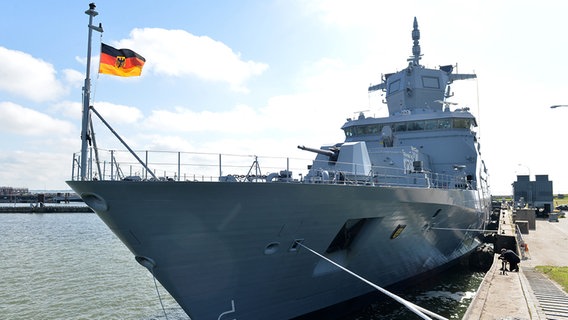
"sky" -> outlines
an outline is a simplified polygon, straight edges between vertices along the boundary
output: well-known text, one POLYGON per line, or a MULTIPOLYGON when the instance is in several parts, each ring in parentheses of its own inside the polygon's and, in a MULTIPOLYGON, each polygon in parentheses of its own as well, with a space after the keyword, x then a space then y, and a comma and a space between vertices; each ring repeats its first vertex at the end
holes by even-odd
MULTIPOLYGON (((511 184, 519 174, 547 174, 554 185, 554 193, 568 193, 568 180, 564 155, 568 108, 550 109, 551 105, 568 104, 568 78, 563 58, 568 50, 565 16, 568 6, 566 1, 423 1, 325 0, 159 1, 141 0, 129 3, 101 0, 96 2, 95 25, 102 24, 104 33, 93 32, 92 89, 92 104, 134 150, 169 150, 277 156, 313 156, 295 148, 300 145, 317 147, 343 141, 345 136, 340 129, 346 119, 365 109, 370 116, 387 116, 386 107, 379 96, 367 93, 368 85, 380 83, 381 75, 405 68, 412 49, 411 35, 413 19, 417 18, 421 34, 422 64, 430 68, 457 63, 459 73, 476 73, 479 79, 457 82, 451 87, 455 95, 448 99, 470 109, 478 119, 482 156, 489 170, 492 193, 497 195, 512 194, 511 184), (125 78, 97 73, 100 41, 115 47, 132 49, 147 59, 141 76, 125 78)), ((72 0, 44 1, 0 1, 0 186, 24 187, 33 190, 70 190, 65 182, 72 174, 73 153, 80 151, 82 96, 87 60, 88 2, 72 0)), ((94 119, 98 147, 113 149, 121 146, 102 125, 94 119)))

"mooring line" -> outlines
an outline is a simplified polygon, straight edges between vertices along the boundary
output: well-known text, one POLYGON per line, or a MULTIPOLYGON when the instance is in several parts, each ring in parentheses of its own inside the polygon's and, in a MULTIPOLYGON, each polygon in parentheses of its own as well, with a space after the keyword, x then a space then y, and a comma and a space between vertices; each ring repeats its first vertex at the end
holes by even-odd
POLYGON ((489 230, 479 229, 470 229, 452 228, 446 228, 432 227, 429 229, 438 230, 442 230, 459 231, 471 231, 482 232, 486 232, 489 230))
POLYGON ((159 291, 155 275, 154 276, 153 267, 151 270, 151 274, 152 274, 155 287, 159 300, 161 306, 164 313, 165 319, 168 320, 168 316, 164 307, 164 305, 162 301, 162 298, 159 291))
POLYGON ((430 316, 437 319, 444 320, 448 320, 448 319, 433 312, 423 308, 392 293, 383 288, 360 276, 326 257, 322 255, 298 241, 296 241, 297 244, 303 247, 317 256, 327 261, 346 272, 371 286, 400 303, 423 319, 430 320, 433 319, 427 316, 430 316))
POLYGON ((156 265, 155 261, 151 258, 143 256, 135 256, 135 260, 142 266, 146 268, 151 274, 153 278, 154 283, 157 295, 159 299, 160 304, 164 313, 165 319, 168 320, 168 316, 165 309, 159 290, 156 278, 154 271, 156 265))

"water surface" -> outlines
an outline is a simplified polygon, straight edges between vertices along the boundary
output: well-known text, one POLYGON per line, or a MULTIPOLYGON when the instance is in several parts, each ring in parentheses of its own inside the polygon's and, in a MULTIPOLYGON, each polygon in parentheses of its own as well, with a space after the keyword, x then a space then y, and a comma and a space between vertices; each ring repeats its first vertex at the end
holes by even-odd
MULTIPOLYGON (((0 269, 2 273, 0 284, 0 319, 138 319, 142 320, 157 319, 166 319, 159 300, 153 278, 148 271, 135 262, 133 255, 129 251, 95 214, 85 213, 63 214, 0 214, 0 269)), ((472 272, 464 268, 455 268, 438 277, 407 290, 403 297, 423 307, 452 319, 461 319, 484 274, 472 272)), ((419 319, 413 314, 408 312, 397 303, 389 299, 384 299, 366 307, 348 318, 360 320, 383 319, 419 319)), ((158 283, 158 288, 168 319, 173 320, 185 320, 189 319, 171 296, 158 283)))

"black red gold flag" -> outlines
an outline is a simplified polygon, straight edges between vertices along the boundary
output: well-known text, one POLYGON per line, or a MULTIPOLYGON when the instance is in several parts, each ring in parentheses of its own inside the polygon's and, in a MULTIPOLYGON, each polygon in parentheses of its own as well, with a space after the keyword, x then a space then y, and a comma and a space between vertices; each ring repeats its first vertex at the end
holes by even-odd
POLYGON ((140 76, 141 74, 142 68, 145 62, 145 58, 130 49, 117 49, 101 42, 101 51, 99 69, 99 73, 107 74, 125 77, 136 76, 140 76))

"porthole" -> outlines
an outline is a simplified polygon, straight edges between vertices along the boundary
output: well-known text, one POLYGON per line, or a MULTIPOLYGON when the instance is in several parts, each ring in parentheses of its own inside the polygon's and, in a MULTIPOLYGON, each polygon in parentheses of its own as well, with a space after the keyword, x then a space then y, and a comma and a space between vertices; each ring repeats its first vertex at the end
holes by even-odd
POLYGON ((270 243, 265 247, 264 254, 269 255, 276 253, 279 249, 280 243, 278 242, 273 242, 271 243, 270 243))

